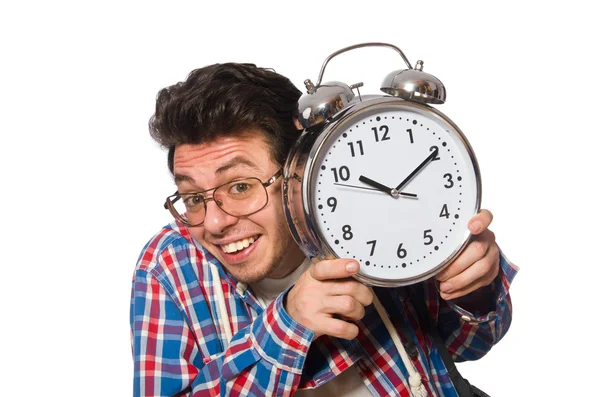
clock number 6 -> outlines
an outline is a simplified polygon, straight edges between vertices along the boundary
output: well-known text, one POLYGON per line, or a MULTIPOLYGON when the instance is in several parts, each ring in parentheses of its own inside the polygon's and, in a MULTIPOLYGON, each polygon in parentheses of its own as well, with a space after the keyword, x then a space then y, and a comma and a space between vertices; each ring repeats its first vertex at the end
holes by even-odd
POLYGON ((398 248, 397 251, 397 256, 401 259, 405 258, 407 255, 407 251, 403 248, 402 247, 403 243, 400 243, 398 248))

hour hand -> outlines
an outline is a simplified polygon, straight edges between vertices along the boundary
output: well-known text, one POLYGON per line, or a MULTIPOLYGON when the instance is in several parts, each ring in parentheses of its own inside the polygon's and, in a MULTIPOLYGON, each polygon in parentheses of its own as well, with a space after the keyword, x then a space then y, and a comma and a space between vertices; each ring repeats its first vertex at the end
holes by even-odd
POLYGON ((362 175, 359 177, 359 181, 363 182, 383 192, 388 194, 393 197, 397 197, 398 193, 396 189, 393 189, 389 187, 371 179, 362 175))

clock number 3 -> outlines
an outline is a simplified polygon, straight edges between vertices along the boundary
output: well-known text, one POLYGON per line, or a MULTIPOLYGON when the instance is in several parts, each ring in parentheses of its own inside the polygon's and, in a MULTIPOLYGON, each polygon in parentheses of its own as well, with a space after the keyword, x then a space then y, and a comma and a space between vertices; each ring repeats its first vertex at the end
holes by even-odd
POLYGON ((454 186, 454 182, 452 179, 452 175, 449 173, 445 173, 443 177, 448 179, 447 180, 448 184, 445 184, 444 187, 448 189, 453 187, 454 186))

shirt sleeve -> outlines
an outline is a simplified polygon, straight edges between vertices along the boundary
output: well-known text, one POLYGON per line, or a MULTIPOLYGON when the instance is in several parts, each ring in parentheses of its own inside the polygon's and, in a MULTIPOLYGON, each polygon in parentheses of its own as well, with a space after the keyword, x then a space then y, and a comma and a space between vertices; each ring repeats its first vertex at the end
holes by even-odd
MULTIPOLYGON (((509 262, 501 251, 499 273, 490 286, 493 301, 491 306, 494 310, 483 313, 477 312, 473 313, 466 310, 454 302, 450 301, 445 301, 439 298, 438 329, 455 361, 475 360, 484 356, 508 331, 512 318, 512 304, 509 292, 510 285, 519 268, 509 262)), ((464 298, 469 299, 468 295, 464 298)), ((477 305, 468 305, 472 307, 477 305)))
MULTIPOLYGON (((297 389, 308 349, 314 337, 314 333, 293 320, 286 312, 283 305, 283 294, 269 305, 253 322, 236 333, 224 351, 207 354, 206 349, 199 346, 197 333, 214 327, 212 316, 200 319, 200 330, 193 330, 185 310, 175 295, 149 272, 138 270, 133 281, 131 308, 132 347, 134 362, 134 396, 263 396, 273 391, 279 396, 289 396, 297 389)), ((202 335, 204 341, 217 339, 217 334, 207 332, 202 335)), ((193 303, 195 307, 205 305, 205 313, 210 313, 205 301, 193 303)))

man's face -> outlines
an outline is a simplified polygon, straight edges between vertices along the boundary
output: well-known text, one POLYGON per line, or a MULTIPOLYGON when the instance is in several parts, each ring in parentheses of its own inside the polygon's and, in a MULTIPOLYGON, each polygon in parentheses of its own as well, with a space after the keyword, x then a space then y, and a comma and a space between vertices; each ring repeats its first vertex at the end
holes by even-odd
MULTIPOLYGON (((268 203, 263 209, 251 215, 239 217, 229 215, 219 208, 213 200, 207 202, 206 216, 203 225, 189 228, 191 236, 216 257, 237 280, 247 283, 254 283, 266 277, 279 278, 286 276, 300 264, 304 257, 301 251, 294 241, 285 222, 281 195, 282 177, 267 188, 268 203), (247 243, 255 241, 239 251, 233 248, 237 242, 247 243)), ((260 132, 252 131, 241 137, 220 138, 212 142, 194 145, 181 145, 176 148, 174 158, 174 173, 179 193, 196 192, 210 189, 239 178, 255 177, 264 182, 276 173, 280 167, 273 161, 268 145, 260 132)))

